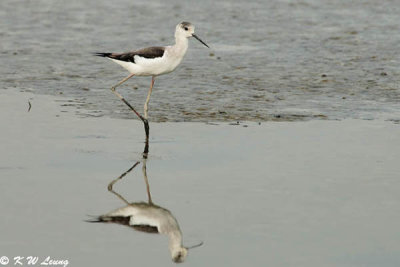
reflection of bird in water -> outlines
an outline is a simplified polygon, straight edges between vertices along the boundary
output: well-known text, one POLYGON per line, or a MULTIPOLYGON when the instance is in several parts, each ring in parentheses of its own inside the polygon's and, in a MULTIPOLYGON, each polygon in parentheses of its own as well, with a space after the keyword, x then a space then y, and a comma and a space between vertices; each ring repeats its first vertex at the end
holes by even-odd
POLYGON ((148 203, 144 202, 130 203, 119 194, 113 190, 112 185, 122 178, 141 162, 136 162, 131 168, 109 184, 108 189, 127 204, 127 205, 100 216, 87 222, 95 222, 114 223, 128 226, 136 230, 148 233, 160 233, 168 236, 169 240, 169 248, 171 255, 173 261, 178 263, 184 261, 188 253, 188 249, 200 246, 203 243, 190 247, 184 247, 182 241, 182 234, 176 219, 169 210, 153 204, 151 197, 146 170, 146 159, 144 159, 142 168, 147 189, 148 203))
POLYGON ((170 212, 170 211, 156 205, 142 202, 140 203, 132 203, 124 207, 120 208, 98 217, 98 222, 107 222, 125 225, 133 228, 133 229, 149 233, 158 233, 167 235, 169 239, 169 249, 171 253, 172 260, 175 262, 183 262, 187 255, 187 248, 183 247, 182 242, 182 233, 176 220, 170 212))

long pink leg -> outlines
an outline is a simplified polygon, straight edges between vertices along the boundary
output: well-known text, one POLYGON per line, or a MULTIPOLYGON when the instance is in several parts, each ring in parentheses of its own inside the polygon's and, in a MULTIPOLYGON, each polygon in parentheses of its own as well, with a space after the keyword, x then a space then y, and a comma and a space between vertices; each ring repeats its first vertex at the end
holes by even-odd
POLYGON ((148 93, 145 104, 144 105, 144 118, 147 119, 148 119, 148 106, 150 99, 150 98, 154 84, 155 80, 155 76, 152 76, 152 79, 150 87, 148 93))

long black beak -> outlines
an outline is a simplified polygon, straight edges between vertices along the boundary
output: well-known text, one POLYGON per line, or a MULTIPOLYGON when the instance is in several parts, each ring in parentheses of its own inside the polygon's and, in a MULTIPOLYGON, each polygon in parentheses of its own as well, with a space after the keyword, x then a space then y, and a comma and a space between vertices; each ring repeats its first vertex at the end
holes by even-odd
POLYGON ((209 46, 196 35, 194 34, 191 35, 204 45, 209 48, 209 46))
POLYGON ((191 249, 202 246, 203 244, 203 242, 199 242, 201 243, 188 247, 185 248, 189 250, 190 249, 191 249))

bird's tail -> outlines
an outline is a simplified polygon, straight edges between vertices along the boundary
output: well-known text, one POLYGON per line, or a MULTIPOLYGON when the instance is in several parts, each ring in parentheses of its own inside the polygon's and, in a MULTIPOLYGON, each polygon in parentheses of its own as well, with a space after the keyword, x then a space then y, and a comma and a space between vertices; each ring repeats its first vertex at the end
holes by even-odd
POLYGON ((93 55, 95 56, 106 57, 110 57, 112 53, 108 53, 94 52, 93 55))
POLYGON ((105 219, 104 216, 99 216, 87 215, 91 217, 93 217, 87 220, 85 220, 85 222, 94 223, 107 222, 109 221, 105 219))

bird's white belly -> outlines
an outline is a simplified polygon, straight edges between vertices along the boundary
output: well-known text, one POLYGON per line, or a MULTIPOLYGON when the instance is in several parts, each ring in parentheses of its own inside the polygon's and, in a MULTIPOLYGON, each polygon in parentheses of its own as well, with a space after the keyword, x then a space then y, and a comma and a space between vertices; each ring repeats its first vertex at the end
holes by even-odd
POLYGON ((173 57, 166 54, 160 58, 144 58, 139 56, 135 56, 135 63, 111 59, 112 60, 126 69, 130 72, 138 76, 155 76, 169 73, 173 71, 179 64, 181 62, 182 58, 173 57))

